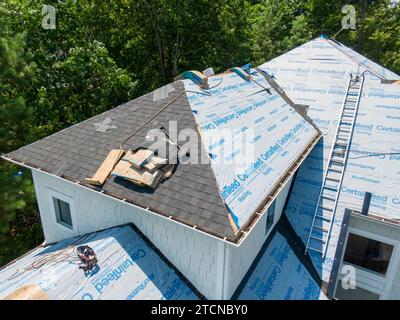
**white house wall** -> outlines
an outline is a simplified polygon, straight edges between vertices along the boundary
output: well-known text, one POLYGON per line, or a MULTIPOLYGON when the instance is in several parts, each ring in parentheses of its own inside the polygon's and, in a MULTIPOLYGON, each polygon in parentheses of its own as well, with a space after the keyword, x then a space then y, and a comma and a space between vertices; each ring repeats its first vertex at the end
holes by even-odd
POLYGON ((119 225, 127 223, 134 223, 198 290, 208 298, 218 298, 216 289, 218 240, 212 238, 206 235, 144 210, 104 196, 92 191, 41 172, 32 171, 45 239, 48 244, 77 235, 81 235, 119 225), (57 223, 54 216, 49 190, 53 190, 74 199, 76 231, 74 232, 57 223))
POLYGON ((274 226, 278 221, 281 216, 283 209, 290 187, 293 177, 287 183, 276 198, 274 222, 266 235, 265 232, 267 215, 265 211, 251 231, 239 246, 235 248, 229 247, 229 251, 227 263, 229 272, 228 273, 229 281, 226 282, 225 294, 224 298, 230 298, 237 288, 243 278, 246 274, 260 250, 271 232, 274 226))
MULTIPOLYGON (((134 223, 153 243, 184 275, 198 290, 208 298, 213 299, 230 298, 245 275, 271 231, 265 234, 266 219, 267 215, 263 214, 247 237, 243 241, 239 247, 232 246, 213 238, 137 207, 103 196, 97 193, 74 184, 37 171, 32 171, 41 216, 44 235, 47 242, 52 243, 63 239, 96 231, 127 223, 134 223), (50 195, 56 192, 73 199, 73 208, 72 213, 75 224, 75 231, 70 230, 56 222, 50 195)), ((290 179, 276 199, 276 203, 274 225, 279 220, 291 183, 290 179)))
POLYGON ((381 299, 400 299, 400 262, 399 264, 400 256, 400 227, 391 225, 365 218, 352 215, 349 224, 350 232, 352 231, 373 239, 385 241, 394 245, 394 249, 389 267, 388 274, 386 275, 384 283, 381 288, 382 292, 381 295, 381 299))

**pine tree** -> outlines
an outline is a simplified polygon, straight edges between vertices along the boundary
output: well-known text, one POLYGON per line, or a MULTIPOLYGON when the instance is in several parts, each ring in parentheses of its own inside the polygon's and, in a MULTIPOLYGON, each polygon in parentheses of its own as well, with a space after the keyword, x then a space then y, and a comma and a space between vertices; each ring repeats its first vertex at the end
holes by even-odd
MULTIPOLYGON (((26 49, 25 34, 18 34, 14 37, 7 36, 0 38, 0 154, 5 153, 17 148, 29 141, 31 137, 31 109, 25 103, 24 92, 31 84, 35 69, 35 65, 30 62, 32 56, 26 49)), ((0 161, 0 265, 4 264, 11 258, 16 257, 38 243, 42 237, 38 225, 38 214, 35 204, 33 186, 28 172, 20 169, 4 161, 0 161)))

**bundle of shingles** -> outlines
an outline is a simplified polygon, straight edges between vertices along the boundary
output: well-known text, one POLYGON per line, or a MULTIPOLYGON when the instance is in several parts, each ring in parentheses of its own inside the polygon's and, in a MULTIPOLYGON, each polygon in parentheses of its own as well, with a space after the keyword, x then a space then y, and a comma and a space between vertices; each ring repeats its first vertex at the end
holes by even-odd
POLYGON ((113 170, 111 175, 130 181, 139 186, 146 186, 155 189, 162 180, 169 178, 172 174, 175 165, 168 163, 168 159, 155 155, 154 152, 148 149, 138 149, 134 151, 130 150, 125 155, 117 164, 113 170))

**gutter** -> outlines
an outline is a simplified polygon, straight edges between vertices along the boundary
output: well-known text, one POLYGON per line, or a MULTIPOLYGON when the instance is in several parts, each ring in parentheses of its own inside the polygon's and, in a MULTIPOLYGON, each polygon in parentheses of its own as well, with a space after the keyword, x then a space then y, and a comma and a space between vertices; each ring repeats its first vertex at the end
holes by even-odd
POLYGON ((149 213, 153 214, 166 220, 171 220, 180 225, 186 228, 191 230, 195 230, 206 236, 218 241, 235 247, 239 247, 239 244, 228 241, 226 237, 218 236, 202 230, 196 225, 191 225, 178 220, 173 218, 172 216, 168 216, 164 214, 158 213, 153 211, 148 208, 143 208, 134 204, 130 202, 125 199, 121 199, 115 196, 107 194, 104 190, 98 191, 87 186, 83 184, 78 181, 74 182, 68 179, 60 177, 51 173, 45 171, 40 168, 36 168, 32 166, 25 163, 25 162, 21 163, 10 158, 6 157, 2 154, 1 158, 12 163, 23 167, 30 170, 46 174, 50 176, 67 182, 74 185, 85 189, 95 193, 100 194, 113 200, 119 202, 124 203, 142 211, 145 211, 149 213))
POLYGON ((74 185, 91 191, 95 193, 99 193, 106 197, 113 199, 111 200, 122 202, 140 210, 148 212, 163 218, 167 220, 171 220, 184 227, 191 230, 195 230, 208 237, 227 244, 232 247, 240 247, 240 244, 245 240, 252 229, 258 222, 260 218, 279 194, 280 190, 285 187, 288 182, 317 143, 322 136, 320 132, 317 132, 310 143, 302 153, 285 172, 277 183, 273 187, 271 192, 262 202, 254 213, 250 216, 248 220, 235 234, 233 238, 219 235, 212 231, 184 220, 180 218, 169 215, 146 208, 139 206, 132 202, 124 198, 122 198, 105 191, 104 189, 100 190, 93 189, 92 187, 78 181, 73 182, 73 180, 66 177, 61 177, 46 171, 40 168, 36 168, 24 162, 19 162, 11 158, 4 155, 0 157, 5 160, 33 171, 43 173, 55 178, 62 180, 74 185))
POLYGON ((302 153, 291 165, 282 176, 280 180, 274 185, 270 193, 265 199, 258 207, 254 214, 252 214, 246 223, 237 231, 236 242, 240 244, 240 243, 246 239, 251 230, 258 222, 260 218, 268 208, 270 204, 274 201, 281 191, 286 185, 290 180, 303 162, 319 141, 322 136, 320 132, 317 132, 314 137, 312 141, 302 153))

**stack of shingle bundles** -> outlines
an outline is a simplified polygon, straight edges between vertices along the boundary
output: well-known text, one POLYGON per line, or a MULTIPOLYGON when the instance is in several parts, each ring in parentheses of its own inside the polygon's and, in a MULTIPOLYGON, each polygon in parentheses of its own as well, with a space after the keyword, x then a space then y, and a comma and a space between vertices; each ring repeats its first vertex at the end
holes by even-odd
POLYGON ((136 185, 149 187, 155 189, 161 181, 171 176, 174 166, 168 163, 167 159, 154 155, 154 152, 150 150, 141 148, 134 151, 128 151, 115 167, 111 175, 123 178, 136 184, 136 185))

